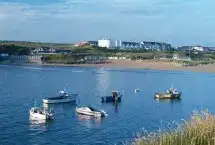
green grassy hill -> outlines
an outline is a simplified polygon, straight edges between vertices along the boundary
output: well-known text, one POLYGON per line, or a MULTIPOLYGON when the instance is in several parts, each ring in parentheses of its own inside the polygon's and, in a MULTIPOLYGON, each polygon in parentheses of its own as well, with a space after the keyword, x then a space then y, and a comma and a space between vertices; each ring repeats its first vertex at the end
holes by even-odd
POLYGON ((72 48, 73 46, 73 44, 61 43, 50 43, 36 42, 20 41, 0 41, 0 44, 3 45, 12 45, 16 46, 29 47, 31 48, 44 47, 60 48, 64 48, 64 49, 68 48, 72 48))

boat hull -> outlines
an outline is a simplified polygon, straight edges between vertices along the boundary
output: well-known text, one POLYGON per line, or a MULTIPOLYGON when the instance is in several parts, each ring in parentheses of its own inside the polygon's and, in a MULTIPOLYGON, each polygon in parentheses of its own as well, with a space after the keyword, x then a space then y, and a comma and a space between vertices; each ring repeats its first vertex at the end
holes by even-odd
POLYGON ((55 100, 43 99, 43 103, 47 104, 51 104, 64 103, 76 102, 76 99, 69 99, 55 100))
POLYGON ((47 104, 51 104, 64 103, 76 102, 77 98, 77 96, 72 96, 74 97, 62 98, 62 99, 58 97, 51 98, 43 99, 43 103, 47 104))
POLYGON ((97 117, 102 117, 103 116, 101 112, 94 112, 84 111, 80 109, 76 109, 76 112, 82 115, 85 115, 97 117))
POLYGON ((106 117, 108 115, 105 111, 101 110, 97 110, 91 111, 93 110, 89 110, 89 108, 83 107, 79 107, 81 108, 76 108, 76 112, 79 114, 84 115, 95 117, 100 117, 98 118, 106 117))
POLYGON ((103 103, 107 102, 105 103, 116 102, 121 102, 121 96, 116 99, 116 100, 111 96, 104 96, 106 97, 101 97, 101 102, 103 103))
POLYGON ((46 115, 36 114, 30 113, 30 116, 32 120, 46 120, 47 118, 47 116, 46 115))
POLYGON ((181 93, 177 94, 164 94, 156 93, 154 98, 157 99, 180 99, 181 97, 181 93))
POLYGON ((33 120, 49 120, 53 119, 53 117, 46 114, 44 114, 34 113, 30 112, 30 119, 33 120))

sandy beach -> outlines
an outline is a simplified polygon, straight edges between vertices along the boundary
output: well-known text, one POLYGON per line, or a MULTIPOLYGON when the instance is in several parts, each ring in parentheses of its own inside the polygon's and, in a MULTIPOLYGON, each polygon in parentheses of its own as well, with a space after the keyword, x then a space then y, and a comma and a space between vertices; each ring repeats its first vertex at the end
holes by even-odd
POLYGON ((178 64, 174 62, 156 61, 150 60, 141 61, 129 60, 113 60, 109 62, 111 63, 101 64, 41 64, 44 66, 76 66, 97 67, 116 68, 132 68, 143 69, 147 69, 166 70, 176 70, 185 71, 202 72, 208 72, 215 73, 215 64, 211 64, 205 65, 188 67, 176 65, 178 64))

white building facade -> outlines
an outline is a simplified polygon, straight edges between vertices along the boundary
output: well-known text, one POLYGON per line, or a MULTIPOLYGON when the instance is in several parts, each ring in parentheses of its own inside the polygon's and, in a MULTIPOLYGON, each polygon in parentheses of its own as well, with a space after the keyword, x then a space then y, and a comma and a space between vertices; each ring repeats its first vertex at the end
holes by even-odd
POLYGON ((101 39, 103 40, 98 40, 98 46, 101 47, 106 48, 104 47, 108 48, 108 49, 113 47, 113 44, 111 40, 109 39, 101 39))
POLYGON ((200 52, 204 51, 203 47, 201 46, 195 46, 193 47, 192 48, 192 49, 198 51, 202 51, 200 52))
POLYGON ((117 48, 121 48, 122 46, 122 41, 121 40, 117 40, 105 39, 101 39, 103 40, 98 40, 98 46, 101 47, 110 49, 117 48))

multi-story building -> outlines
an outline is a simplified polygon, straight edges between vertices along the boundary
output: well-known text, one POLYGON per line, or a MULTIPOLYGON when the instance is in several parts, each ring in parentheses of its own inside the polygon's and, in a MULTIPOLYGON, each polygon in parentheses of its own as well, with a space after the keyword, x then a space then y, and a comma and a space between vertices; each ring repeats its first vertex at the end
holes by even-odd
POLYGON ((41 54, 50 53, 54 53, 57 51, 53 48, 45 47, 44 48, 40 47, 38 48, 36 48, 31 50, 31 54, 41 54))
POLYGON ((40 47, 36 48, 31 50, 32 55, 33 54, 43 53, 44 51, 44 49, 40 47))
POLYGON ((111 49, 109 48, 114 48, 114 45, 113 40, 109 39, 101 39, 103 40, 98 40, 98 46, 101 47, 111 49))
POLYGON ((108 39, 101 39, 103 40, 98 40, 98 46, 101 47, 105 47, 109 49, 112 49, 121 47, 121 41, 108 39))
POLYGON ((147 50, 158 50, 156 51, 170 50, 174 48, 169 44, 166 43, 154 42, 143 41, 139 44, 141 44, 141 48, 143 48, 147 50))
POLYGON ((114 42, 114 46, 117 50, 118 49, 122 48, 122 41, 120 40, 115 40, 114 42))
POLYGON ((130 50, 140 49, 141 47, 140 43, 134 42, 124 42, 126 41, 122 42, 122 46, 121 49, 130 50))
POLYGON ((98 40, 98 46, 100 47, 104 47, 110 49, 118 49, 122 47, 122 41, 120 40, 104 39, 100 40, 98 40))

